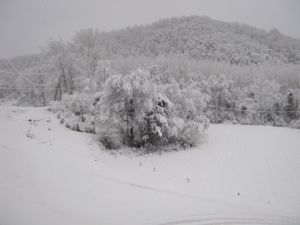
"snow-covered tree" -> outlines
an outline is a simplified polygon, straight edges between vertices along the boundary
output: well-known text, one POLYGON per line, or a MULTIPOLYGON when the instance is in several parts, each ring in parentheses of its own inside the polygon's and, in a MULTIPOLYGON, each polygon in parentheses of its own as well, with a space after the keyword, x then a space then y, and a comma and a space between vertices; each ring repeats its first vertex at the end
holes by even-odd
POLYGON ((79 66, 81 74, 86 76, 88 77, 92 77, 95 75, 97 64, 100 58, 98 39, 97 39, 99 34, 98 31, 90 28, 88 29, 83 29, 76 33, 71 44, 72 48, 72 50, 76 55, 76 62, 79 66))
POLYGON ((120 124, 121 133, 124 133, 124 143, 130 146, 134 145, 136 141, 140 127, 144 123, 144 119, 147 114, 153 107, 153 100, 155 92, 155 88, 149 77, 149 72, 141 69, 124 76, 120 75, 112 75, 105 82, 103 94, 100 104, 101 111, 103 116, 100 117, 100 124, 105 123, 112 118, 120 124))

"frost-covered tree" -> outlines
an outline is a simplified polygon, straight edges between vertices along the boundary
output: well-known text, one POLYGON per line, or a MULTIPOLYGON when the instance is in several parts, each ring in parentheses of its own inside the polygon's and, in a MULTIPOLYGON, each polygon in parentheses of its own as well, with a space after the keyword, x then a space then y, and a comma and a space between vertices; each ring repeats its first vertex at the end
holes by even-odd
POLYGON ((190 81, 186 83, 179 84, 174 81, 172 83, 163 85, 163 89, 166 94, 173 104, 176 112, 177 116, 185 120, 194 120, 197 116, 202 115, 208 101, 209 101, 210 97, 209 95, 202 91, 201 87, 201 83, 196 81, 190 81))
POLYGON ((149 79, 149 72, 139 69, 125 76, 119 75, 111 75, 106 81, 104 87, 103 95, 101 99, 100 106, 102 114, 99 119, 100 123, 107 123, 108 120, 118 121, 122 135, 124 143, 133 147, 138 137, 138 131, 143 123, 146 115, 153 107, 153 100, 155 92, 155 88, 153 84, 149 79))
POLYGON ((71 44, 72 48, 72 50, 76 55, 76 62, 79 66, 81 74, 86 76, 88 77, 92 77, 95 75, 97 64, 100 58, 100 54, 99 52, 100 48, 98 44, 98 38, 99 34, 98 31, 90 28, 88 29, 83 29, 76 33, 71 44))
POLYGON ((95 78, 94 78, 96 82, 98 87, 101 88, 105 82, 106 80, 109 76, 114 74, 114 70, 111 67, 111 61, 109 60, 99 60, 97 64, 96 70, 95 73, 95 78))

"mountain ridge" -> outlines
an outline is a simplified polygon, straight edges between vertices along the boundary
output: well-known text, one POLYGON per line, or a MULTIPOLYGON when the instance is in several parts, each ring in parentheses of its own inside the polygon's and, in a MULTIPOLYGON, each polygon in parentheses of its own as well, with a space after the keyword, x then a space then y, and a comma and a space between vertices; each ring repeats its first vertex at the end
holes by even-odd
POLYGON ((117 55, 129 56, 134 55, 140 55, 153 56, 173 54, 184 54, 192 58, 199 59, 210 59, 216 61, 226 61, 235 64, 258 64, 267 62, 300 64, 300 39, 290 37, 282 34, 275 28, 269 31, 267 31, 245 24, 224 22, 212 19, 206 16, 193 16, 175 17, 166 19, 162 19, 152 23, 144 25, 138 25, 119 30, 99 33, 99 45, 106 46, 103 50, 104 55, 110 57, 117 55))

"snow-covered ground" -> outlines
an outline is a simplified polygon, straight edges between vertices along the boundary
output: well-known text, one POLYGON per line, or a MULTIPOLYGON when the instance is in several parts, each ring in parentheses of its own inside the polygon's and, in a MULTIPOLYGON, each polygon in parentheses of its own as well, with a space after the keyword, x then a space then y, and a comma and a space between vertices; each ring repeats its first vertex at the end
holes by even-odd
POLYGON ((300 130, 262 126, 213 125, 209 128, 205 143, 195 149, 164 154, 150 154, 142 156, 128 155, 114 155, 100 149, 92 135, 72 131, 59 124, 54 115, 42 108, 29 108, 0 105, 0 225, 93 225, 128 224, 147 225, 204 224, 208 225, 219 224, 227 225, 232 224, 300 224, 300 130))

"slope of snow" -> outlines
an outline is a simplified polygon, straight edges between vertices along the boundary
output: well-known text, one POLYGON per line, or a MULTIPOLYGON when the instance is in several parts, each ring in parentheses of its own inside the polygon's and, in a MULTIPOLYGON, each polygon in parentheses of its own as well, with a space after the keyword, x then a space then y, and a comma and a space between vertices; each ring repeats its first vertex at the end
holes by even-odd
POLYGON ((29 108, 0 105, 0 225, 51 225, 148 224, 267 224, 300 224, 300 130, 262 126, 213 125, 209 128, 205 142, 200 146, 191 150, 161 154, 150 154, 142 156, 130 155, 114 155, 100 149, 94 136, 69 130, 60 125, 54 115, 42 108, 29 108))

